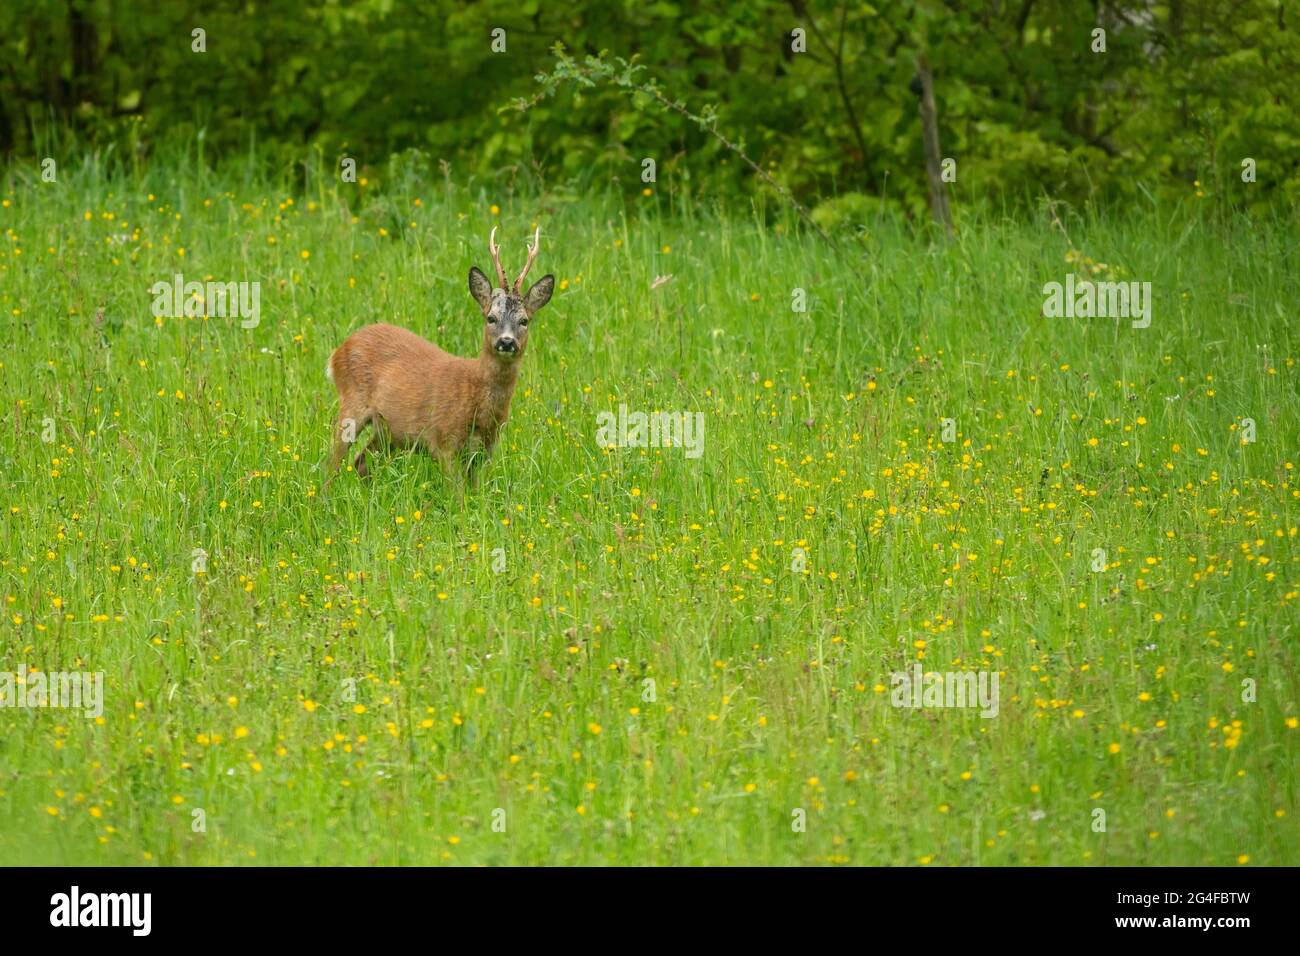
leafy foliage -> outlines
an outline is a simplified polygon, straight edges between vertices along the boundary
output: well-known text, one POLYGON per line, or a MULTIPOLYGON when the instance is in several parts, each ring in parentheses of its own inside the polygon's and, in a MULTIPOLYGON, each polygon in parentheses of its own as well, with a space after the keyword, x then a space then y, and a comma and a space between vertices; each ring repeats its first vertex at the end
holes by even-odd
POLYGON ((301 159, 308 147, 377 168, 392 153, 413 147, 451 164, 456 173, 513 181, 526 175, 579 192, 600 181, 639 192, 641 159, 655 157, 662 182, 675 194, 713 199, 752 195, 761 179, 713 134, 720 131, 803 204, 848 191, 875 196, 922 216, 926 197, 917 106, 911 85, 916 57, 923 50, 934 68, 943 150, 959 163, 952 196, 958 210, 1045 194, 1073 202, 1141 200, 1145 194, 1217 199, 1256 206, 1299 199, 1296 71, 1300 64, 1300 37, 1279 0, 1088 3, 1081 0, 1000 0, 972 5, 915 0, 886 4, 808 0, 692 3, 586 0, 546 8, 535 0, 410 4, 384 0, 229 2, 196 12, 170 2, 141 8, 112 0, 34 0, 0 10, 0 148, 18 163, 83 147, 112 147, 135 160, 172 137, 189 143, 211 163, 255 147, 285 159, 301 159), (566 67, 549 52, 558 44, 585 61, 637 64, 640 78, 689 111, 652 109, 654 96, 614 84, 579 83, 539 101, 522 117, 505 108, 514 100, 535 100, 536 78, 554 82, 566 67), (1241 162, 1250 157, 1258 165, 1258 183, 1242 183, 1241 162), (505 51, 492 52, 492 30, 504 29, 505 51), (193 52, 195 29, 204 30, 206 53, 193 52), (1097 29, 1105 31, 1106 52, 1094 52, 1097 29), (807 51, 794 51, 797 29, 807 51))

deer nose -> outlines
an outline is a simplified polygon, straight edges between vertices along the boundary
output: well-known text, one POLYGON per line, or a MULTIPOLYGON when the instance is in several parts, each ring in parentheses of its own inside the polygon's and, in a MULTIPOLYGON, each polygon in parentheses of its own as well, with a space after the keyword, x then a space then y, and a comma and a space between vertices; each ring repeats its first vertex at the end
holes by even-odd
POLYGON ((496 350, 503 352, 518 352, 518 345, 515 339, 511 336, 506 335, 498 339, 496 343, 496 350))

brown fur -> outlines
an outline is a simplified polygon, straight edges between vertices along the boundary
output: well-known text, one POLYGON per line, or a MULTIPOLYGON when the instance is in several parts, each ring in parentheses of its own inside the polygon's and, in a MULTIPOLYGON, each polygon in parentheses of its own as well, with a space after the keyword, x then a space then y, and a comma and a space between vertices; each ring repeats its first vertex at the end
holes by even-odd
MULTIPOLYGON (((347 452, 343 423, 351 418, 356 436, 371 422, 376 430, 371 445, 422 446, 446 465, 474 439, 489 454, 494 446, 500 426, 506 421, 518 372, 518 359, 504 362, 493 353, 486 337, 482 354, 473 359, 451 355, 414 333, 386 323, 363 327, 347 339, 331 356, 330 369, 340 398, 331 471, 337 470, 347 452)), ((367 472, 364 448, 357 455, 353 466, 363 478, 367 472)))
MULTIPOLYGON (((367 476, 366 451, 387 446, 426 448, 451 474, 461 451, 482 451, 485 458, 494 449, 500 429, 507 419, 520 365, 527 344, 529 320, 550 300, 555 278, 547 274, 523 295, 519 295, 522 273, 512 291, 506 288, 495 245, 489 240, 502 286, 494 290, 478 268, 470 269, 469 288, 485 318, 483 347, 475 359, 451 355, 413 332, 388 324, 369 325, 352 334, 331 354, 328 370, 338 392, 339 407, 329 468, 331 481, 348 453, 347 424, 350 419, 354 441, 368 424, 373 427, 373 437, 354 457, 354 467, 360 477, 367 476)), ((537 244, 530 248, 529 266, 536 256, 537 244)))

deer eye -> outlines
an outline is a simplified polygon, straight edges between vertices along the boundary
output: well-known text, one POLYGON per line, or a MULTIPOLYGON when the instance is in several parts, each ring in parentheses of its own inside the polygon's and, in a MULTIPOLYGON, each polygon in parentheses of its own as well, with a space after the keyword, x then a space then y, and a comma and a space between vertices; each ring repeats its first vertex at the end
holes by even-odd
POLYGON ((520 322, 521 327, 527 327, 528 323, 528 319, 521 319, 520 322))

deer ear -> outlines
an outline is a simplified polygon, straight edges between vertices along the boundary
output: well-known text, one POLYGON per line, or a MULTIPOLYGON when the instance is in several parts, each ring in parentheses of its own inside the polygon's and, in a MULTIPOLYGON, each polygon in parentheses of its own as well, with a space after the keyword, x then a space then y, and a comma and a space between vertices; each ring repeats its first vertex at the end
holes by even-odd
POLYGON ((549 302, 554 290, 555 280, 553 275, 547 274, 530 287, 524 298, 523 303, 527 312, 531 315, 537 312, 549 302))
POLYGON ((492 290, 491 283, 483 272, 476 267, 471 267, 468 278, 469 290, 471 294, 480 307, 485 316, 489 313, 492 303, 492 290))

